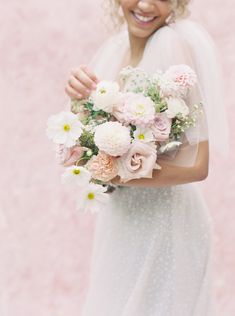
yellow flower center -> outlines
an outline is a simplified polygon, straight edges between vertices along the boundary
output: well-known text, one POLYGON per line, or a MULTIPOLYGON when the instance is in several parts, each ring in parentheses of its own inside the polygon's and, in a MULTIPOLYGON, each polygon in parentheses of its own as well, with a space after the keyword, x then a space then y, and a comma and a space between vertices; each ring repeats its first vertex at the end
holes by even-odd
POLYGON ((69 132, 71 128, 69 124, 65 124, 64 127, 63 127, 65 132, 69 132))
POLYGON ((107 92, 106 89, 102 88, 100 90, 100 94, 105 94, 107 92))
POLYGON ((138 104, 137 107, 136 115, 143 115, 145 111, 145 106, 142 104, 138 104))
POLYGON ((145 138, 144 134, 139 134, 138 137, 140 140, 144 140, 145 138))
POLYGON ((81 171, 78 169, 74 169, 73 171, 74 175, 79 175, 81 171))
POLYGON ((93 200, 95 198, 95 194, 92 192, 90 192, 87 196, 89 200, 93 200))

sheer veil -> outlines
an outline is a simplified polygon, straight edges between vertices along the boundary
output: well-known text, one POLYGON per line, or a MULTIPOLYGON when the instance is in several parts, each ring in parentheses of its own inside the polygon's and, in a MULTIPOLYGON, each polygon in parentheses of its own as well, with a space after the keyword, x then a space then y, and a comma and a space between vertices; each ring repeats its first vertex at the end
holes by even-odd
MULTIPOLYGON (((198 78, 198 85, 190 95, 188 101, 191 105, 201 102, 203 103, 204 115, 198 122, 194 128, 190 128, 186 133, 187 142, 189 143, 190 150, 182 155, 177 164, 182 165, 191 164, 195 161, 199 142, 205 140, 209 140, 210 148, 210 154, 215 154, 227 159, 229 149, 228 122, 227 124, 226 113, 223 94, 223 83, 216 50, 214 43, 207 31, 203 29, 200 25, 188 19, 184 19, 162 27, 158 30, 149 38, 144 51, 143 57, 138 66, 150 75, 159 70, 166 71, 171 65, 182 64, 187 64, 193 68, 197 74, 198 78)), ((90 66, 96 73, 99 79, 115 80, 117 73, 119 72, 122 59, 125 52, 129 47, 128 33, 126 29, 109 38, 102 46, 92 60, 90 66)))
POLYGON ((198 75, 200 87, 201 87, 202 99, 208 122, 209 136, 209 140, 212 152, 215 149, 217 153, 221 154, 222 157, 227 158, 229 153, 229 132, 224 97, 224 84, 217 51, 214 43, 210 36, 200 25, 191 21, 183 20, 172 25, 176 32, 182 36, 186 40, 190 47, 193 55, 195 69, 198 75))

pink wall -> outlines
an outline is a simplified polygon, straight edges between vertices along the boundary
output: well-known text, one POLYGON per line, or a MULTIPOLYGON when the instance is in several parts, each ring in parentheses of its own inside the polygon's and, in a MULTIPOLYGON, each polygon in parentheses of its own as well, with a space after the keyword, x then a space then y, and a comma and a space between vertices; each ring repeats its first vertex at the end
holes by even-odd
MULTIPOLYGON (((85 293, 94 220, 89 214, 78 214, 74 208, 74 200, 60 183, 60 169, 56 164, 50 143, 45 136, 45 128, 47 117, 53 113, 61 110, 67 100, 63 88, 71 67, 88 61, 106 34, 100 21, 101 15, 100 0, 68 0, 40 0, 8 1, 0 0, 1 5, 0 26, 0 96, 1 100, 0 131, 1 164, 0 191, 0 316, 21 316, 29 315, 42 316, 79 315, 85 293)), ((221 54, 226 82, 226 105, 229 111, 229 121, 231 129, 231 158, 225 166, 217 157, 212 157, 216 172, 212 173, 209 178, 202 186, 215 223, 216 239, 215 286, 219 311, 218 315, 229 316, 235 315, 235 302, 231 300, 235 293, 235 265, 234 246, 235 236, 234 193, 235 171, 234 159, 235 119, 232 111, 235 76, 233 69, 235 62, 234 48, 235 6, 233 0, 227 0, 226 4, 218 0, 196 0, 194 6, 194 17, 206 26, 215 39, 221 54)))

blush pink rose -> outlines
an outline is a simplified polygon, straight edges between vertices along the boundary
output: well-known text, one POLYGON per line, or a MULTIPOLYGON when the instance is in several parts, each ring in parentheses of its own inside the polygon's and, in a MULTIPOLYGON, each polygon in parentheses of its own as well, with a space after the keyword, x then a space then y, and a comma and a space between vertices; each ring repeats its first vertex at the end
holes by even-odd
POLYGON ((172 121, 171 119, 167 117, 165 113, 157 113, 154 122, 151 127, 151 129, 156 139, 156 141, 165 141, 169 139, 169 133, 170 135, 172 121))
POLYGON ((117 176, 118 168, 117 162, 115 157, 113 157, 101 151, 100 151, 97 156, 93 156, 86 165, 88 170, 91 172, 93 178, 102 181, 107 182, 116 177, 117 176))
POLYGON ((74 165, 82 156, 84 153, 86 149, 85 147, 77 146, 77 145, 70 148, 66 148, 62 145, 58 145, 60 146, 57 149, 57 153, 56 151, 57 158, 59 161, 59 163, 66 167, 74 165))
POLYGON ((159 167, 156 163, 157 158, 157 154, 156 145, 153 143, 145 143, 138 141, 133 141, 130 148, 127 153, 122 156, 123 157, 118 158, 118 168, 119 166, 118 174, 120 177, 121 182, 125 183, 133 179, 144 178, 152 178, 153 169, 159 169, 159 167))

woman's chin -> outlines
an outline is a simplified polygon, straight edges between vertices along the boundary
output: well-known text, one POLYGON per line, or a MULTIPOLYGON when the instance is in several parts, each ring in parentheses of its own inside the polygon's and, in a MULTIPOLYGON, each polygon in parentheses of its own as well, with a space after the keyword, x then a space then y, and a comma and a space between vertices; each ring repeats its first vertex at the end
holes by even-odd
POLYGON ((137 27, 131 26, 129 26, 128 29, 129 29, 129 33, 133 36, 138 38, 142 38, 142 39, 146 38, 146 39, 150 37, 156 30, 156 29, 151 30, 141 29, 137 27))

